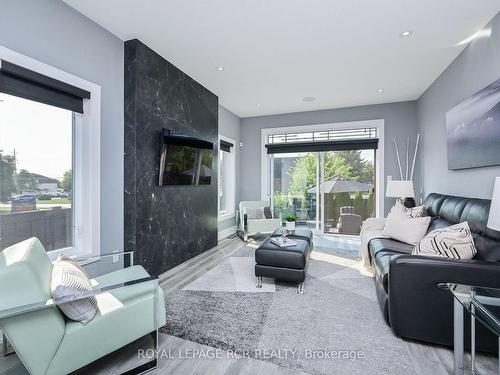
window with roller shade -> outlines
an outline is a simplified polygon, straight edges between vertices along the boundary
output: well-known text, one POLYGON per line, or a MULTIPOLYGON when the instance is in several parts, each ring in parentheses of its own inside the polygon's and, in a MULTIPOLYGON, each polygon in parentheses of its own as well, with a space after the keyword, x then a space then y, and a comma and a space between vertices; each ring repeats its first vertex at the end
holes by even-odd
POLYGON ((0 250, 33 236, 37 237, 49 252, 77 254, 89 252, 92 233, 87 223, 92 220, 91 199, 89 186, 90 176, 89 161, 91 157, 89 149, 90 130, 87 125, 90 114, 85 111, 86 101, 90 99, 90 92, 4 60, 0 60, 0 250))

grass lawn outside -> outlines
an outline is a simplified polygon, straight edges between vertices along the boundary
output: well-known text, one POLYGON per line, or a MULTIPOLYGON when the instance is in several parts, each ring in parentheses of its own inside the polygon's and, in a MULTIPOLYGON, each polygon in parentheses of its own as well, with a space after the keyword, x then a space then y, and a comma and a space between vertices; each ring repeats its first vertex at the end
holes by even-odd
MULTIPOLYGON (((68 198, 53 198, 50 200, 37 200, 37 210, 47 210, 55 208, 53 207, 59 205, 64 208, 70 208, 72 201, 68 198)), ((2 203, 0 206, 0 214, 11 213, 11 207, 10 203, 2 203)))
POLYGON ((71 200, 68 198, 53 198, 49 200, 37 200, 37 207, 38 205, 51 204, 71 204, 71 200))

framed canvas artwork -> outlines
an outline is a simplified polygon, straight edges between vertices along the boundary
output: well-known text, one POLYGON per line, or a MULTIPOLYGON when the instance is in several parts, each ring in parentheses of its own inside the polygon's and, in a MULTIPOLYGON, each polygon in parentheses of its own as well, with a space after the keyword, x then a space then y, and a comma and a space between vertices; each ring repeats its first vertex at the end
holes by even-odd
POLYGON ((448 168, 452 170, 500 165, 500 78, 490 85, 463 101, 446 113, 447 140, 448 168))

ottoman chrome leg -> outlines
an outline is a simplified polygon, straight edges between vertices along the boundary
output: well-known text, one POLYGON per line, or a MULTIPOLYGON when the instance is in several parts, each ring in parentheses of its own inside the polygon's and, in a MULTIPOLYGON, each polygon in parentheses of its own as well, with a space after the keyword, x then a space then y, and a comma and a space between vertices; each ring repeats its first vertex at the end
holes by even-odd
POLYGON ((296 291, 300 294, 303 294, 304 292, 304 282, 303 282, 299 284, 298 291, 296 291))
POLYGON ((256 288, 262 288, 262 277, 257 277, 257 283, 256 288))

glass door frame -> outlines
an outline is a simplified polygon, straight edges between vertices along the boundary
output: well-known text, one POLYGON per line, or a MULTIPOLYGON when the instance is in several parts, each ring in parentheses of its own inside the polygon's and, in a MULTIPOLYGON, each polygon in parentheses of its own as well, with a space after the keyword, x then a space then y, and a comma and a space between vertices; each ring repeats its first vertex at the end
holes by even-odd
MULTIPOLYGON (((384 161, 384 135, 385 121, 381 119, 370 120, 323 124, 287 127, 267 128, 261 129, 261 199, 269 201, 272 205, 272 170, 271 155, 267 154, 266 144, 269 136, 275 134, 310 132, 316 131, 339 130, 356 129, 365 128, 377 128, 378 147, 375 151, 375 192, 376 196, 375 203, 375 209, 376 217, 384 217, 384 198, 385 184, 384 161)), ((324 193, 322 190, 317 198, 316 207, 321 203, 320 216, 317 220, 316 228, 312 233, 319 234, 324 234, 324 193)), ((324 159, 320 151, 318 167, 320 170, 320 186, 324 186, 324 177, 322 172, 324 169, 324 159)))

